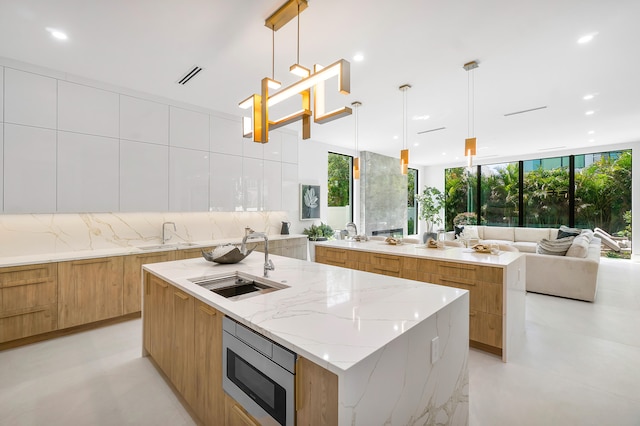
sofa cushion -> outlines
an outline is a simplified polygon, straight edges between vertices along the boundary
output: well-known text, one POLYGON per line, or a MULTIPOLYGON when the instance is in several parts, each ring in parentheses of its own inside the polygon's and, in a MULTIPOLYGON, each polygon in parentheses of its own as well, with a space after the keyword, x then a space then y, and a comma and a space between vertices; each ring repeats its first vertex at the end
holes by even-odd
POLYGON ((538 242, 537 246, 536 253, 541 254, 564 256, 572 244, 575 237, 571 236, 553 240, 545 239, 538 242))
POLYGON ((465 239, 477 239, 479 238, 478 231, 477 227, 473 226, 465 226, 462 235, 465 239))
POLYGON ((526 253, 536 253, 537 243, 538 242, 515 241, 517 242, 512 243, 512 246, 516 248, 521 252, 526 253))
POLYGON ((590 244, 593 239, 594 235, 594 231, 593 231, 590 229, 583 229, 580 235, 586 235, 590 244))
POLYGON ((491 240, 514 241, 514 228, 512 227, 488 226, 484 227, 482 239, 485 240, 491 240))
POLYGON ((537 242, 543 239, 550 239, 549 228, 515 228, 514 232, 515 242, 537 242))
POLYGON ((586 234, 582 234, 575 237, 571 245, 567 251, 565 256, 569 257, 586 258, 588 253, 589 245, 589 236, 586 234))
POLYGON ((570 228, 566 226, 562 225, 559 229, 557 236, 557 239, 559 239, 571 236, 575 236, 580 235, 581 231, 580 229, 574 228, 570 228))

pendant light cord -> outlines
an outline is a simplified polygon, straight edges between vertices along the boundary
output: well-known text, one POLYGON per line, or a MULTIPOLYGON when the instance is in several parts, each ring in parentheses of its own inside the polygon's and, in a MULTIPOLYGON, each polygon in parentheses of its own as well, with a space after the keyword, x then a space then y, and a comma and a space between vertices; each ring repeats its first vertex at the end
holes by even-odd
POLYGON ((474 133, 474 112, 475 108, 474 85, 474 69, 468 71, 468 138, 472 137, 474 133))
POLYGON ((406 142, 407 124, 407 88, 403 88, 403 121, 404 119, 403 128, 403 149, 406 149, 407 141, 406 142))
POLYGON ((275 80, 275 33, 274 27, 272 25, 272 80, 275 80))
POLYGON ((297 22, 297 59, 296 63, 299 65, 300 63, 299 56, 299 52, 300 28, 300 18, 299 20, 300 14, 300 3, 298 2, 297 22))

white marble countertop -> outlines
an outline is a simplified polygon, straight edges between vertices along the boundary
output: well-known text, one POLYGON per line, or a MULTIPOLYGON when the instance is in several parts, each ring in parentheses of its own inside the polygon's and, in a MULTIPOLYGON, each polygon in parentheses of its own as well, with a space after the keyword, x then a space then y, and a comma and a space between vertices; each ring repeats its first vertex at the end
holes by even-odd
POLYGON ((455 247, 445 247, 444 249, 428 248, 423 244, 408 244, 392 245, 380 240, 359 241, 347 240, 329 240, 315 243, 318 245, 329 247, 381 253, 382 254, 397 255, 446 261, 452 261, 489 266, 506 266, 524 254, 518 252, 502 251, 498 254, 480 253, 476 252, 471 249, 455 247))
POLYGON ((238 301, 232 301, 192 283, 188 279, 206 276, 222 276, 238 271, 262 277, 264 256, 255 252, 238 264, 220 265, 208 262, 201 258, 144 265, 143 268, 171 283, 193 296, 299 354, 339 375, 455 300, 468 293, 464 290, 379 275, 278 256, 271 256, 276 269, 270 272, 270 280, 290 287, 238 301))
MULTIPOLYGON (((44 253, 29 255, 0 257, 0 267, 7 267, 56 262, 70 261, 75 260, 148 253, 218 246, 226 244, 240 244, 243 237, 190 242, 175 242, 171 241, 163 245, 159 243, 149 244, 138 246, 128 246, 89 250, 66 251, 51 253, 44 253)), ((294 238, 308 238, 304 235, 300 234, 278 235, 268 235, 269 241, 275 241, 294 238)), ((262 239, 253 239, 246 242, 249 244, 262 242, 262 239)))

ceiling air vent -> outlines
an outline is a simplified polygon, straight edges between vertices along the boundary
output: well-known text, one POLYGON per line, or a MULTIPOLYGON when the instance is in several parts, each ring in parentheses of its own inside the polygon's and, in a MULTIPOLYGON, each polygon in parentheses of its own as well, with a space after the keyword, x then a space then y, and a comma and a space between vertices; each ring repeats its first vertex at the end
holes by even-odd
POLYGON ((176 82, 181 85, 185 85, 187 83, 200 72, 204 69, 203 68, 196 66, 195 66, 187 72, 182 78, 176 82))
POLYGON ((546 106, 542 106, 538 107, 525 110, 507 113, 503 115, 506 117, 514 115, 526 113, 535 111, 545 109, 548 107, 546 106))
POLYGON ((417 132, 417 134, 423 134, 427 133, 434 132, 446 129, 446 127, 438 127, 440 128, 436 128, 428 130, 417 132))

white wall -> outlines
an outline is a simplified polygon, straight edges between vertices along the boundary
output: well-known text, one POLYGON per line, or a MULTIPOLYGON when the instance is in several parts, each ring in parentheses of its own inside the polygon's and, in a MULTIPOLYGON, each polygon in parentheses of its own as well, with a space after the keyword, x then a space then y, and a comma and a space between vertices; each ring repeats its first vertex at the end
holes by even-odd
POLYGON ((291 211, 292 216, 297 216, 297 204, 292 196, 292 186, 297 186, 298 132, 281 129, 270 133, 270 143, 262 145, 241 137, 240 116, 233 116, 77 77, 0 57, 0 209, 3 213, 53 213, 163 211, 291 211))

